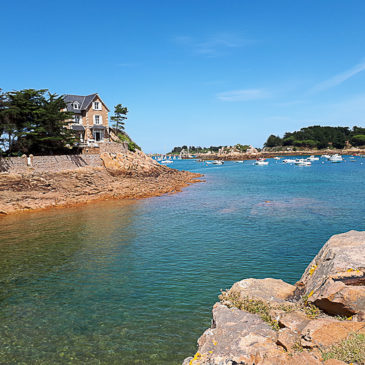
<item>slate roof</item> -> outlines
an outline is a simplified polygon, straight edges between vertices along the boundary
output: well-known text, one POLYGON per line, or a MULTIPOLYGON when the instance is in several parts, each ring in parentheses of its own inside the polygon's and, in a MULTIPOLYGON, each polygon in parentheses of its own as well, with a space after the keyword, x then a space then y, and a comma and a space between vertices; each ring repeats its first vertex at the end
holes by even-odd
POLYGON ((76 113, 81 113, 81 111, 86 110, 92 102, 96 96, 98 96, 96 93, 84 96, 77 95, 73 95, 67 94, 62 96, 67 106, 67 111, 73 112, 76 113), (74 102, 77 101, 80 105, 80 109, 73 109, 73 107, 72 103, 74 102))
POLYGON ((85 130, 84 126, 80 125, 73 125, 70 127, 74 130, 79 131, 83 131, 85 130))

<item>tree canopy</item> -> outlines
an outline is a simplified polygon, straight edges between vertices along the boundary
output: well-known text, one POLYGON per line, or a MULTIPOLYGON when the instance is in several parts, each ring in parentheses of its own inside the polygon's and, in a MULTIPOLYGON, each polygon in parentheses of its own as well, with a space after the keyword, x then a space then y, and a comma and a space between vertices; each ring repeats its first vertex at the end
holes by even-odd
POLYGON ((114 116, 111 117, 111 119, 114 123, 114 127, 118 130, 124 130, 125 121, 127 118, 126 114, 127 116, 128 111, 127 107, 123 107, 122 104, 117 104, 114 109, 114 116))
POLYGON ((65 111, 66 105, 62 97, 51 93, 46 89, 37 90, 33 89, 25 89, 20 91, 0 92, 0 134, 1 138, 0 142, 3 152, 9 155, 14 154, 40 154, 59 153, 63 152, 73 145, 75 141, 75 137, 70 129, 65 128, 72 118, 72 113, 65 111))
POLYGON ((358 127, 354 126, 352 130, 348 127, 337 127, 321 126, 317 125, 303 128, 298 131, 292 132, 286 132, 282 139, 278 136, 270 135, 265 143, 265 147, 290 146, 298 147, 315 148, 321 149, 333 147, 339 149, 343 149, 346 145, 347 142, 355 146, 360 146, 365 145, 364 141, 365 137, 365 128, 358 127))

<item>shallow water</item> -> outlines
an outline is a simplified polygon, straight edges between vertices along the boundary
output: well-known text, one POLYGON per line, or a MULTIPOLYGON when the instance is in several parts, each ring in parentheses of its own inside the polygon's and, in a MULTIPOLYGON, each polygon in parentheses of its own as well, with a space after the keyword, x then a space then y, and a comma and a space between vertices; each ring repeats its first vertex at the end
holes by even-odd
POLYGON ((316 162, 310 167, 296 167, 270 161, 269 166, 253 166, 252 161, 241 164, 227 162, 222 166, 206 166, 195 161, 175 161, 172 167, 205 173, 206 182, 193 185, 178 194, 130 202, 107 201, 77 208, 51 210, 6 217, 0 220, 0 363, 11 364, 180 364, 184 358, 195 352, 197 339, 210 324, 212 304, 216 301, 220 289, 229 288, 235 281, 250 277, 275 277, 294 283, 323 244, 332 235, 353 229, 364 230, 364 205, 365 159, 358 158, 351 164, 348 159, 345 163, 336 164, 316 162))

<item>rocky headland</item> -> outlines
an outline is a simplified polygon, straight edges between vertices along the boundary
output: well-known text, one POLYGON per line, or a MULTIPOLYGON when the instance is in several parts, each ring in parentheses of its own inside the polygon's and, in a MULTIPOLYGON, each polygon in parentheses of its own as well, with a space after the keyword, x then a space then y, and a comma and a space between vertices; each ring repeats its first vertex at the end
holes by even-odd
POLYGON ((185 171, 180 171, 161 165, 137 149, 136 152, 111 153, 105 152, 100 155, 102 162, 101 166, 88 166, 76 168, 71 170, 51 171, 35 171, 31 169, 17 173, 6 172, 0 173, 0 216, 18 212, 43 209, 53 207, 77 205, 97 200, 116 199, 135 199, 158 196, 168 193, 174 193, 193 183, 201 181, 196 179, 202 175, 185 171))
POLYGON ((308 266, 300 280, 294 286, 277 279, 246 279, 236 283, 228 290, 221 293, 219 302, 214 305, 212 325, 199 339, 197 353, 192 357, 185 359, 183 365, 311 365, 324 364, 329 365, 352 364, 365 364, 365 232, 352 231, 331 237, 308 266))

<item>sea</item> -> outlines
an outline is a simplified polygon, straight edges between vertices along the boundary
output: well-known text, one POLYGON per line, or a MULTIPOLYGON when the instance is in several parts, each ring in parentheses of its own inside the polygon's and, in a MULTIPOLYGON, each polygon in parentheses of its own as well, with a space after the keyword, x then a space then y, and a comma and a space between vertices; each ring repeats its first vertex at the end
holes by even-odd
POLYGON ((211 323, 211 310, 221 291, 246 278, 278 278, 293 284, 299 280, 304 270, 326 241, 333 235, 348 231, 365 229, 365 158, 345 156, 344 163, 331 163, 322 158, 308 166, 297 166, 270 159, 268 166, 255 166, 252 160, 243 163, 227 162, 218 166, 192 160, 175 160, 170 167, 204 174, 204 182, 194 184, 175 194, 140 200, 98 202, 78 207, 6 216, 0 219, 0 364, 178 364, 196 352, 198 338, 211 323))

